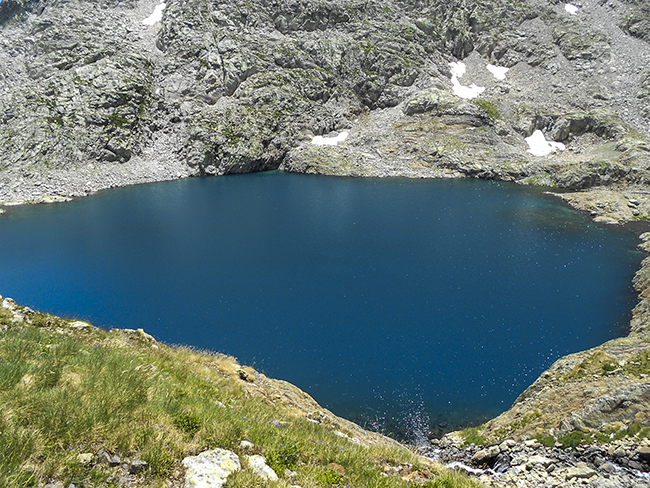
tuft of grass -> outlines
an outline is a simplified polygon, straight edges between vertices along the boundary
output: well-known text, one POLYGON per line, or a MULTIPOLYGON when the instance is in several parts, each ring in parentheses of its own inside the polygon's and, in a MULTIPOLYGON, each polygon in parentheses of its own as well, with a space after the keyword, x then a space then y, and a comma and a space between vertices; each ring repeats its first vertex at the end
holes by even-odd
POLYGON ((575 431, 558 439, 564 448, 570 448, 574 449, 580 445, 591 444, 595 441, 592 436, 586 433, 579 431, 575 431))
POLYGON ((191 413, 184 412, 180 414, 174 418, 174 425, 181 430, 190 436, 194 436, 201 428, 201 422, 197 416, 191 413))
POLYGON ((472 99, 471 102, 480 108, 485 112, 487 116, 495 120, 500 120, 501 117, 497 108, 493 103, 487 100, 483 99, 472 99))
POLYGON ((456 471, 448 471, 433 481, 430 481, 424 484, 423 488, 482 488, 481 484, 456 471))

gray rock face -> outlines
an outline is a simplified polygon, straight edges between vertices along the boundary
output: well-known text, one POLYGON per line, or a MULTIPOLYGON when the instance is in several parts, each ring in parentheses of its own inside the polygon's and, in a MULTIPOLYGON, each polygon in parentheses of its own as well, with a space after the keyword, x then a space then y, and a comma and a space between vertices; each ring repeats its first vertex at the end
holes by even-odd
POLYGON ((622 27, 632 35, 641 39, 647 42, 650 42, 650 5, 645 2, 629 2, 634 6, 632 12, 623 23, 622 27))
POLYGON ((55 201, 113 186, 206 174, 218 175, 280 168, 350 175, 468 176, 551 184, 576 189, 619 184, 646 184, 650 155, 639 147, 650 130, 647 114, 647 76, 634 73, 632 67, 650 64, 650 45, 630 35, 643 20, 644 8, 622 2, 606 11, 598 5, 583 7, 572 17, 557 3, 544 0, 533 3, 496 0, 330 2, 265 0, 222 2, 198 0, 168 0, 160 22, 143 23, 157 5, 157 0, 62 0, 4 0, 0 5, 0 202, 55 201), (314 152, 306 148, 313 136, 344 130, 352 132, 348 142, 321 166, 308 164, 300 158, 314 152), (570 151, 554 154, 551 162, 530 156, 524 138, 541 129, 548 139, 565 143, 570 151), (453 94, 449 61, 464 60, 468 72, 457 80, 465 88, 473 83, 486 89, 474 104, 453 94), (488 62, 512 68, 500 82, 485 69, 488 62), (404 108, 392 126, 383 123, 392 107, 404 108), (365 137, 368 119, 379 124, 370 128, 380 140, 365 137), (611 141, 627 140, 610 150, 611 141))
POLYGON ((650 382, 639 384, 634 384, 621 387, 606 395, 601 396, 586 403, 582 409, 572 413, 570 417, 564 421, 560 427, 560 434, 566 433, 586 427, 595 428, 612 421, 633 421, 638 414, 647 412, 647 408, 650 403, 650 382))

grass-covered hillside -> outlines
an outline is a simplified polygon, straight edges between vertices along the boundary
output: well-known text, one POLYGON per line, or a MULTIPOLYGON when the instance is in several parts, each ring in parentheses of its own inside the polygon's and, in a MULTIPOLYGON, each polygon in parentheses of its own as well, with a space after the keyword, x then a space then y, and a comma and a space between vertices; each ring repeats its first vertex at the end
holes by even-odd
POLYGON ((216 447, 232 450, 243 460, 243 469, 229 476, 226 487, 281 486, 330 487, 478 486, 474 482, 426 461, 394 441, 366 432, 320 408, 310 397, 284 382, 271 380, 223 355, 165 346, 142 331, 122 330, 103 331, 87 324, 38 313, 4 299, 0 315, 0 487, 44 486, 74 487, 99 486, 185 486, 183 458, 216 447), (248 467, 244 455, 261 454, 281 478, 277 481, 265 481, 248 467), (254 447, 241 447, 244 440, 251 442, 254 447))

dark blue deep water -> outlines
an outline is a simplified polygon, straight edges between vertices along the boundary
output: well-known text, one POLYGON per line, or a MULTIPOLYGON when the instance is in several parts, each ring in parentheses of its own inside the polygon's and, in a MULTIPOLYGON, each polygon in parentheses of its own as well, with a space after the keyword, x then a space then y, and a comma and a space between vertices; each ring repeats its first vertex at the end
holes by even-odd
POLYGON ((42 311, 89 320, 103 327, 143 328, 160 340, 228 353, 270 375, 294 383, 339 415, 406 437, 429 429, 450 428, 484 420, 505 410, 534 379, 557 358, 625 334, 635 296, 630 282, 643 256, 636 250, 637 234, 624 229, 600 226, 536 189, 476 180, 348 179, 274 173, 178 181, 112 190, 71 203, 18 208, 0 218, 0 293, 42 311))

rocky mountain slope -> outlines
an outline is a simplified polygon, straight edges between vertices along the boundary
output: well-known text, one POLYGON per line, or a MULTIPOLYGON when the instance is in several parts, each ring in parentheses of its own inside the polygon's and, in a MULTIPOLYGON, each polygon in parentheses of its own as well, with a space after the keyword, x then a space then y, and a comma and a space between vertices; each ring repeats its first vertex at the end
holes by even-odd
POLYGON ((646 4, 632 0, 585 4, 573 15, 555 1, 441 0, 397 2, 234 1, 227 4, 202 0, 171 0, 163 5, 155 1, 5 0, 0 5, 0 99, 2 118, 0 129, 0 203, 65 199, 112 186, 206 174, 222 174, 274 169, 348 175, 468 176, 547 184, 574 190, 603 186, 619 189, 633 187, 639 194, 636 217, 645 217, 650 209, 643 192, 647 177, 650 125, 650 49, 643 26, 649 21, 646 4), (531 155, 524 139, 540 129, 548 139, 566 144, 566 149, 543 157, 531 155), (310 145, 314 135, 336 134, 337 130, 351 133, 343 145, 310 145), (485 89, 471 101, 454 95, 454 83, 462 89, 475 85, 485 89), (488 64, 510 68, 502 81, 486 70, 488 64), (468 70, 462 76, 453 78, 450 63, 462 60, 468 70), (159 5, 162 19, 149 18, 159 5))
MULTIPOLYGON (((304 0, 167 0, 3 0, 0 4, 0 205, 64 200, 116 186, 202 175, 217 175, 276 169, 289 171, 351 176, 478 177, 552 186, 570 204, 591 213, 595 219, 611 223, 650 219, 650 37, 650 9, 644 0, 589 0, 570 6, 554 0, 353 0, 348 2, 304 0)), ((560 360, 519 398, 513 408, 485 426, 484 435, 490 441, 539 435, 559 437, 577 431, 593 437, 621 425, 650 424, 648 261, 634 280, 643 299, 634 312, 630 336, 560 360)))

